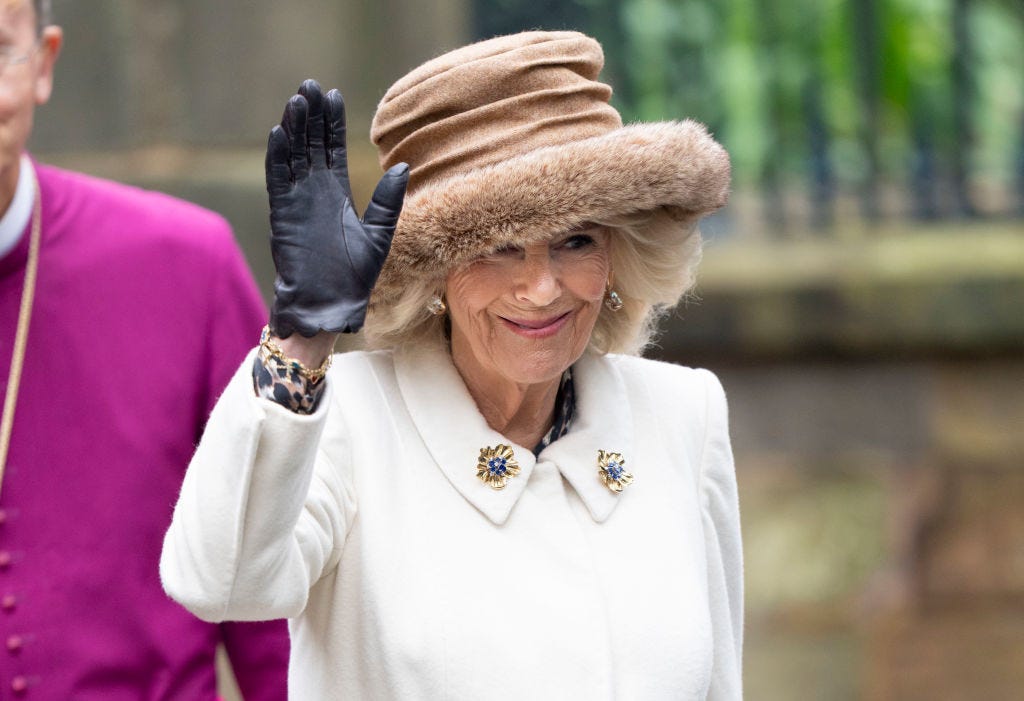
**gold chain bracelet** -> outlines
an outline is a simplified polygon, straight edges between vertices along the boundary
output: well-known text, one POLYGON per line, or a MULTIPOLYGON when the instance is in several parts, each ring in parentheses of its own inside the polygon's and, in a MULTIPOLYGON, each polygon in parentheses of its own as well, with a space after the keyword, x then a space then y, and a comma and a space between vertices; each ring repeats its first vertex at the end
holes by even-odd
POLYGON ((271 337, 271 332, 269 324, 262 329, 260 340, 260 347, 264 348, 268 354, 294 369, 310 383, 316 383, 324 378, 332 363, 333 353, 329 354, 318 368, 313 369, 309 368, 299 360, 286 356, 282 350, 271 337))

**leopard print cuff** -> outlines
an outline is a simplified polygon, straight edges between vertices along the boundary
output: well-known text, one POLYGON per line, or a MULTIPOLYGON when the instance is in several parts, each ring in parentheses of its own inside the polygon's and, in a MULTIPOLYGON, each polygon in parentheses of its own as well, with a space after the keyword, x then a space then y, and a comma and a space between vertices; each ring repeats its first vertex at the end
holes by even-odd
POLYGON ((321 378, 315 381, 308 380, 294 367, 271 354, 266 347, 261 346, 254 360, 253 371, 254 388, 257 396, 265 398, 299 414, 311 414, 315 412, 323 396, 327 378, 321 378))

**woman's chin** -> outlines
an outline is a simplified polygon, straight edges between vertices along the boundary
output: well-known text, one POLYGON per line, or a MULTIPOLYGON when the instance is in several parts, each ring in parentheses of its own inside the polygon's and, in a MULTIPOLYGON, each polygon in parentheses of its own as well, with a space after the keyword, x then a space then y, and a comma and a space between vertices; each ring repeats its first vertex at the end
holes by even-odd
POLYGON ((517 348, 514 352, 504 353, 492 358, 490 363, 504 378, 518 385, 541 385, 558 381, 566 369, 568 369, 576 359, 565 344, 559 347, 537 348, 517 348))

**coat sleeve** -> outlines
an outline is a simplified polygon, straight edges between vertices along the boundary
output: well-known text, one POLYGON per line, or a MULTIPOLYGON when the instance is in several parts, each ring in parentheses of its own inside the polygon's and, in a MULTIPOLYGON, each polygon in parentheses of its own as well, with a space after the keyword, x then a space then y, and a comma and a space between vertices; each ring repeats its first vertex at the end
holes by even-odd
POLYGON ((714 661, 708 699, 712 701, 732 701, 742 699, 743 596, 742 550, 736 477, 728 430, 728 414, 725 394, 717 378, 712 373, 704 371, 707 402, 707 420, 701 462, 700 487, 708 579, 708 591, 711 613, 714 661))
POLYGON ((255 396, 252 386, 253 350, 234 375, 212 413, 200 444, 189 466, 164 544, 160 565, 161 578, 167 594, 206 621, 249 621, 294 617, 304 610, 310 588, 337 559, 356 508, 350 484, 317 448, 330 406, 330 386, 318 412, 308 415, 295 414, 274 403, 255 396))

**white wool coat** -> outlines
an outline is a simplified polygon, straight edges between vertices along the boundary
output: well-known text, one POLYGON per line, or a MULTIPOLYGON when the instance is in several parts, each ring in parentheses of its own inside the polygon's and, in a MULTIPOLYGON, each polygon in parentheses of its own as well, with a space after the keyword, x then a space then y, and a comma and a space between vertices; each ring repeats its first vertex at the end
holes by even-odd
POLYGON ((160 572, 167 592, 204 620, 290 619, 292 642, 289 693, 291 699, 512 700, 741 699, 742 575, 739 517, 724 392, 712 373, 632 357, 586 355, 575 364, 576 412, 571 431, 536 457, 487 426, 444 349, 358 353, 336 355, 326 396, 316 414, 301 416, 253 395, 250 355, 221 397, 188 471, 164 545, 160 572), (510 443, 522 472, 498 492, 475 477, 480 450, 510 443), (616 495, 598 478, 598 450, 620 452, 636 481, 616 495))

